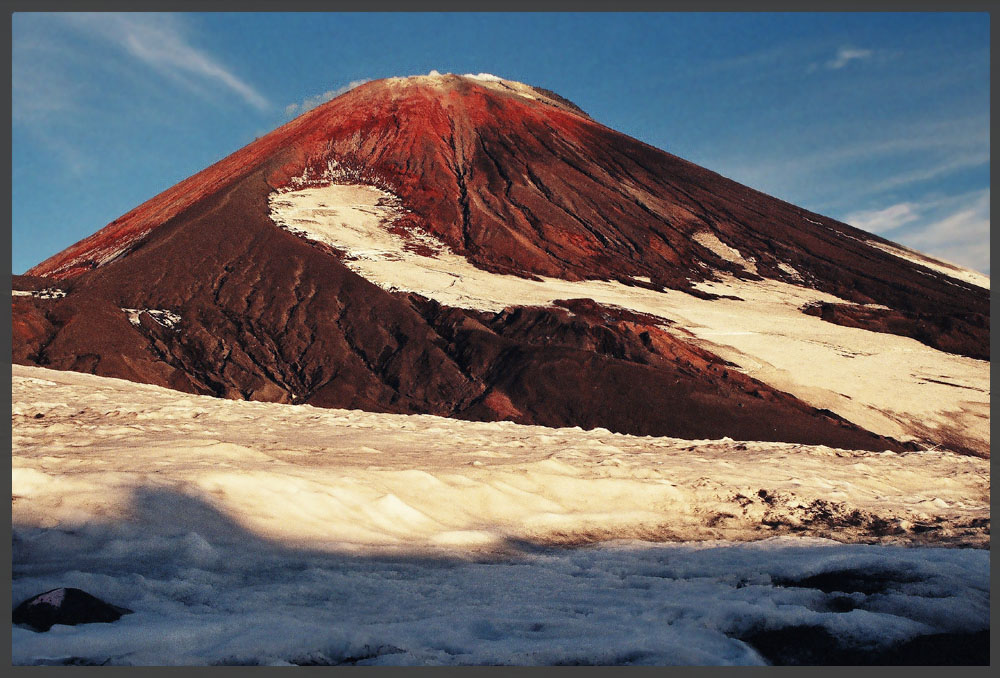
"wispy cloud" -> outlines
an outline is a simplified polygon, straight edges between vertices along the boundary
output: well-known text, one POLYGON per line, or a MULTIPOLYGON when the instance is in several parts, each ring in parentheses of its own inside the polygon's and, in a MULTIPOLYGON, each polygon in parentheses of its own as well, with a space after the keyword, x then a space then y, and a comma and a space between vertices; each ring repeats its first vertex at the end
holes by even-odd
POLYGON ((861 49, 845 46, 839 48, 834 59, 827 61, 825 67, 831 70, 838 70, 845 67, 852 61, 868 59, 874 54, 873 50, 869 49, 861 49))
POLYGON ((58 170, 75 176, 100 164, 93 150, 116 142, 115 126, 140 126, 177 127, 179 117, 197 109, 184 94, 191 92, 221 113, 252 107, 253 111, 269 111, 273 108, 264 96, 200 44, 196 24, 183 15, 40 13, 16 13, 12 18, 12 119, 15 142, 23 149, 34 145, 39 159, 45 158, 58 170))
POLYGON ((843 216, 843 221, 893 240, 914 249, 939 258, 989 274, 990 268, 990 219, 989 215, 990 191, 986 190, 966 194, 899 203, 877 210, 861 211, 843 216))
POLYGON ((868 193, 876 193, 940 177, 959 170, 988 164, 990 160, 989 150, 980 150, 967 153, 962 153, 945 158, 941 162, 892 176, 883 181, 872 184, 869 188, 868 193))
POLYGON ((15 122, 22 122, 37 119, 38 117, 72 108, 79 86, 75 83, 57 73, 50 73, 42 66, 30 64, 23 64, 12 69, 12 117, 15 122))
POLYGON ((268 100, 249 84, 223 65, 210 54, 190 44, 182 25, 175 16, 157 14, 82 13, 54 15, 89 37, 110 43, 163 75, 196 89, 206 87, 227 90, 258 110, 266 110, 270 105, 268 100))
POLYGON ((848 46, 842 46, 837 49, 835 54, 832 58, 825 61, 814 61, 808 64, 805 70, 809 73, 815 73, 822 70, 836 71, 844 68, 853 62, 868 60, 876 56, 883 57, 891 56, 885 51, 878 51, 871 49, 865 49, 848 46))
POLYGON ((26 23, 22 16, 16 16, 12 34, 12 117, 14 122, 30 123, 38 121, 50 115, 72 110, 78 100, 86 91, 85 85, 74 78, 67 68, 60 66, 72 62, 75 54, 55 36, 45 35, 33 30, 34 26, 31 22, 26 23))
POLYGON ((936 255, 946 260, 990 274, 990 225, 989 208, 990 198, 988 189, 970 205, 945 216, 925 224, 917 230, 906 235, 906 244, 915 249, 936 255))
POLYGON ((352 81, 342 87, 319 94, 305 99, 301 102, 287 105, 284 110, 285 114, 290 117, 301 114, 337 97, 346 92, 370 81, 370 79, 362 79, 352 81))
MULTIPOLYGON (((838 144, 822 144, 818 149, 808 153, 798 153, 793 156, 762 160, 758 158, 746 160, 748 165, 758 164, 766 170, 785 168, 793 175, 815 170, 854 164, 860 161, 870 161, 874 159, 907 156, 920 156, 922 162, 941 157, 941 162, 885 179, 885 185, 879 185, 877 191, 933 177, 953 170, 989 162, 988 148, 983 150, 985 132, 988 128, 988 117, 978 117, 965 120, 953 120, 897 126, 891 133, 881 138, 861 138, 838 144), (775 168, 768 168, 767 163, 774 164, 775 168)), ((819 137, 819 130, 809 129, 809 135, 819 137)))
POLYGON ((894 230, 919 218, 919 209, 913 202, 902 202, 882 209, 861 211, 850 214, 844 218, 845 222, 872 233, 879 234, 894 230))
POLYGON ((948 119, 926 120, 865 129, 852 136, 850 127, 842 129, 830 124, 806 128, 797 135, 786 133, 787 144, 775 144, 771 147, 721 148, 699 162, 731 178, 822 213, 853 211, 881 207, 874 200, 885 194, 886 200, 898 202, 901 193, 927 193, 931 182, 964 170, 989 166, 989 115, 968 115, 948 119), (806 153, 801 150, 808 143, 811 147, 806 153))

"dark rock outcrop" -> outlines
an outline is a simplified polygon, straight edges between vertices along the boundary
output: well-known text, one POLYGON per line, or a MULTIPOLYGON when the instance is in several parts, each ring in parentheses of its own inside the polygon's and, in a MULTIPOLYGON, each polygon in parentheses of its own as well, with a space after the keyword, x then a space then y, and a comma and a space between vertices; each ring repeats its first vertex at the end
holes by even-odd
POLYGON ((836 324, 909 337, 933 348, 986 361, 990 361, 989 338, 989 314, 948 312, 942 313, 921 313, 826 302, 807 305, 802 312, 836 324))
POLYGON ((110 604, 78 588, 58 588, 42 593, 24 601, 13 610, 12 623, 26 625, 40 632, 48 631, 55 624, 72 625, 91 623, 108 623, 116 621, 124 614, 130 614, 132 610, 110 604))

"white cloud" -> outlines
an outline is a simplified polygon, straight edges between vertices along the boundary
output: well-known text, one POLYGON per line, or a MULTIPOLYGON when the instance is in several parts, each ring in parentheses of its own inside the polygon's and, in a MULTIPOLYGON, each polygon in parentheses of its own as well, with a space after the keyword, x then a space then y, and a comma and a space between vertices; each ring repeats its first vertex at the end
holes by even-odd
POLYGON ((292 116, 301 114, 346 92, 370 81, 370 79, 359 79, 351 82, 339 88, 332 90, 307 98, 299 103, 292 103, 285 107, 285 115, 292 116))
POLYGON ((223 88, 235 94, 251 106, 263 110, 270 106, 268 100, 247 83, 221 64, 209 54, 191 45, 185 36, 183 27, 174 16, 148 13, 137 14, 103 13, 95 14, 82 13, 56 15, 71 26, 94 38, 109 42, 166 76, 197 89, 206 85, 223 88))
POLYGON ((860 49, 848 47, 842 47, 838 49, 836 57, 826 63, 826 67, 831 70, 838 70, 844 67, 852 61, 865 59, 869 58, 873 55, 873 51, 869 49, 860 49))
POLYGON ((990 243, 989 190, 985 190, 973 204, 925 225, 917 231, 906 236, 906 244, 912 248, 934 254, 945 260, 989 274, 990 268, 990 243))
POLYGON ((882 235, 913 249, 950 262, 989 274, 990 268, 989 244, 990 240, 990 189, 942 198, 929 198, 923 201, 898 203, 882 209, 857 212, 846 216, 843 220, 864 230, 882 235))
POLYGON ((913 203, 904 202, 882 209, 861 211, 850 214, 844 218, 845 222, 872 233, 882 233, 893 230, 903 225, 910 223, 919 218, 918 214, 913 203))

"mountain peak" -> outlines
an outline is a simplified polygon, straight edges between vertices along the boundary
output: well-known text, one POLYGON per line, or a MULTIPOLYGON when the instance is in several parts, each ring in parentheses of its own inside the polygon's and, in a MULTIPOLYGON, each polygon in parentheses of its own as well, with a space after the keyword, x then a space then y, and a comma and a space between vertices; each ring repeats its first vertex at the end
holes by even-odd
POLYGON ((899 450, 914 440, 989 455, 989 291, 960 272, 842 223, 775 199, 591 120, 556 93, 489 74, 433 73, 369 82, 317 107, 144 203, 91 236, 29 271, 54 282, 33 281, 15 297, 15 361, 88 371, 222 396, 565 426, 599 427, 636 434, 820 443, 852 449, 899 450))
POLYGON ((411 88, 428 89, 440 93, 486 91, 542 103, 589 118, 581 108, 567 99, 547 89, 500 77, 490 73, 468 73, 464 74, 444 73, 432 69, 427 75, 398 76, 372 81, 356 89, 363 87, 367 89, 387 88, 391 91, 403 92, 411 88))

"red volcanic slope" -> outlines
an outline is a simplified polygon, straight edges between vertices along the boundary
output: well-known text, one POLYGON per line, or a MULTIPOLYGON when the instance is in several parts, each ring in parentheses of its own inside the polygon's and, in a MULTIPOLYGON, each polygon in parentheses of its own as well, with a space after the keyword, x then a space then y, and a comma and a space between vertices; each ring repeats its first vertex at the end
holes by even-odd
POLYGON ((258 172, 271 188, 284 187, 308 168, 320 174, 332 158, 362 177, 389 187, 424 226, 481 267, 518 274, 542 274, 569 279, 649 276, 672 287, 706 276, 700 263, 741 276, 754 277, 690 239, 695 232, 706 229, 754 259, 764 277, 795 282, 778 264, 789 263, 816 287, 853 301, 884 304, 904 311, 988 313, 988 293, 972 285, 929 275, 891 255, 866 245, 860 240, 888 241, 773 198, 600 125, 572 106, 534 90, 540 99, 531 99, 459 77, 392 79, 367 83, 313 110, 139 206, 100 231, 28 271, 32 275, 68 278, 139 242, 144 235, 202 199, 258 172), (956 284, 967 293, 955 295, 956 284))
MULTIPOLYGON (((686 288, 709 268, 754 278, 691 238, 704 230, 755 259, 761 276, 788 279, 779 263, 791 264, 811 285, 849 300, 883 304, 899 311, 890 330, 907 333, 907 318, 919 318, 924 334, 960 315, 973 327, 945 343, 958 350, 988 346, 988 291, 940 278, 859 241, 879 239, 757 192, 600 125, 563 99, 544 90, 448 75, 371 82, 311 111, 143 204, 91 236, 28 271, 58 282, 68 293, 64 299, 14 298, 14 361, 130 379, 221 396, 552 425, 600 426, 629 433, 794 441, 864 449, 902 448, 741 374, 723 361, 657 328, 654 320, 583 308, 512 309, 496 315, 443 307, 413 295, 388 293, 347 269, 334 255, 276 227, 268 215, 267 195, 308 171, 319 176, 334 161, 348 176, 392 190, 408 210, 409 223, 428 229, 481 268, 527 276, 541 274, 569 279, 650 277, 655 285, 686 288), (146 312, 131 324, 122 309, 169 309, 181 317, 179 328, 165 325, 146 312)), ((878 330, 880 319, 864 317, 851 321, 878 330)))

